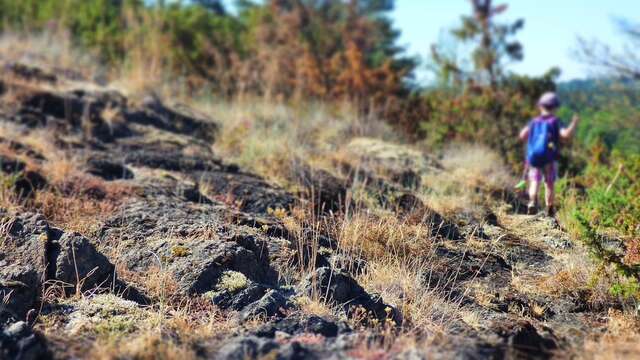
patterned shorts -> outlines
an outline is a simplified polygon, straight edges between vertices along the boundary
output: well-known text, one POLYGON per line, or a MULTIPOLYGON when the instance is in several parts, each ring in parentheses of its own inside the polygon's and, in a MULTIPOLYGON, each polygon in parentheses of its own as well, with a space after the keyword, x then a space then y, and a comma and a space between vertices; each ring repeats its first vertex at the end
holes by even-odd
POLYGON ((558 165, 557 162, 553 162, 541 168, 530 167, 528 174, 530 181, 534 181, 538 182, 542 181, 543 177, 546 183, 553 183, 556 181, 558 169, 558 165))

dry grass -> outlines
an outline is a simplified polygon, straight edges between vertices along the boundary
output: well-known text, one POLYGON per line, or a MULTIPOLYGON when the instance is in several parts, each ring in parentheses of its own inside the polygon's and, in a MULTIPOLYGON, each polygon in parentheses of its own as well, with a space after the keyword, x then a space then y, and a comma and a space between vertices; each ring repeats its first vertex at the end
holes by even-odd
POLYGON ((484 194, 478 189, 491 190, 509 188, 514 182, 505 165, 496 153, 481 145, 456 144, 452 145, 443 152, 441 162, 447 171, 430 173, 423 176, 426 202, 439 213, 450 216, 463 213, 471 214, 474 218, 482 218, 485 213, 487 200, 484 194))
POLYGON ((89 51, 80 51, 73 44, 72 38, 68 31, 58 28, 49 28, 45 31, 40 33, 19 33, 3 31, 2 37, 0 37, 0 61, 9 62, 18 62, 50 70, 56 70, 63 69, 73 72, 82 77, 91 78, 104 74, 104 70, 98 66, 97 57, 92 55, 89 51))
POLYGON ((368 291, 379 294, 388 302, 400 310, 403 316, 403 330, 400 336, 409 336, 424 332, 442 332, 446 328, 445 323, 446 319, 455 315, 459 309, 456 304, 445 301, 446 292, 442 289, 429 287, 425 285, 424 275, 428 273, 431 266, 428 261, 417 259, 413 261, 403 261, 389 256, 388 258, 369 263, 367 271, 357 278, 358 282, 368 291))
POLYGON ((499 189, 510 186, 513 182, 513 178, 500 156, 494 151, 484 146, 475 144, 453 144, 444 151, 442 158, 442 163, 445 168, 450 170, 453 178, 459 179, 465 182, 467 187, 482 186, 488 186, 499 189))
POLYGON ((387 138, 395 137, 393 131, 379 119, 359 116, 348 104, 329 105, 320 103, 302 104, 296 106, 284 105, 253 98, 227 102, 217 102, 207 98, 192 104, 201 111, 208 114, 222 126, 222 130, 214 146, 215 150, 227 159, 281 184, 287 184, 295 161, 302 159, 315 167, 331 169, 332 165, 332 158, 349 139, 359 136, 373 136, 387 138))
POLYGON ((332 316, 337 313, 336 309, 332 308, 329 304, 319 298, 319 296, 315 296, 314 298, 306 296, 303 296, 296 298, 296 305, 300 306, 300 310, 302 313, 314 315, 319 316, 332 316))
POLYGON ((640 319, 636 316, 629 314, 625 314, 620 311, 614 310, 609 310, 608 317, 607 329, 604 335, 598 338, 587 341, 584 346, 585 354, 590 354, 584 358, 603 360, 616 359, 629 359, 636 358, 640 351, 640 319))
POLYGON ((384 258, 390 254, 400 257, 406 257, 421 256, 428 253, 432 247, 433 243, 430 226, 421 223, 415 224, 407 222, 391 215, 377 216, 365 211, 358 211, 353 215, 346 218, 340 225, 338 235, 338 242, 342 250, 349 254, 353 254, 371 260, 384 258))
POLYGON ((160 333, 156 331, 133 337, 125 342, 120 342, 112 343, 100 341, 94 344, 91 353, 96 355, 96 359, 107 360, 126 359, 149 360, 161 359, 168 360, 196 359, 197 356, 195 351, 168 338, 164 337, 160 333))

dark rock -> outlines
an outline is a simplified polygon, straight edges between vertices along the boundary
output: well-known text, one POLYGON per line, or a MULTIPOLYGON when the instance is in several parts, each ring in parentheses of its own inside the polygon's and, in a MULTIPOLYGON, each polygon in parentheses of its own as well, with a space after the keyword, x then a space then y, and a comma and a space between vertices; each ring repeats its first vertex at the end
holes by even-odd
MULTIPOLYGON (((7 145, 10 150, 14 151, 19 154, 21 154, 33 159, 38 160, 43 160, 46 158, 42 154, 34 149, 30 146, 14 140, 0 137, 0 143, 7 145)), ((1 155, 0 158, 4 158, 1 155)))
POLYGON ((329 264, 334 268, 343 270, 347 272, 351 275, 356 276, 363 274, 366 270, 368 266, 368 262, 363 258, 360 257, 356 254, 345 254, 340 252, 336 252, 331 255, 329 259, 329 264))
POLYGON ((423 223, 429 225, 433 236, 438 236, 452 240, 459 240, 463 239, 461 232, 455 224, 424 204, 424 202, 412 193, 403 193, 398 196, 394 197, 391 203, 392 207, 400 214, 412 222, 423 223))
POLYGON ((134 175, 132 171, 121 163, 116 162, 105 159, 99 158, 92 158, 87 161, 87 172, 91 174, 102 178, 106 180, 133 179, 134 175))
POLYGON ((201 193, 199 188, 195 185, 186 185, 186 187, 184 183, 180 183, 176 188, 176 194, 182 197, 186 200, 190 202, 201 204, 212 204, 212 201, 208 197, 201 193))
POLYGON ((336 337, 339 332, 339 326, 334 322, 314 315, 307 317, 289 317, 279 320, 273 321, 260 327, 255 333, 256 336, 263 337, 273 338, 276 332, 281 332, 293 335, 305 333, 311 333, 321 335, 329 338, 336 337))
POLYGON ((551 261, 552 257, 548 255, 545 251, 540 248, 525 241, 517 240, 506 250, 506 260, 510 265, 514 265, 518 263, 523 263, 532 266, 543 266, 551 261))
POLYGON ((20 78, 24 80, 42 82, 51 84, 55 84, 58 80, 56 75, 45 71, 37 67, 30 66, 20 63, 10 63, 4 66, 4 71, 11 73, 12 76, 20 78))
POLYGON ((40 173, 33 171, 26 171, 20 176, 19 176, 14 185, 16 191, 18 195, 22 198, 31 198, 35 195, 35 191, 44 188, 47 184, 46 180, 40 173))
POLYGON ((411 213, 415 211, 421 211, 424 207, 424 203, 418 197, 411 193, 402 193, 401 195, 397 196, 394 200, 393 204, 399 212, 406 214, 411 213))
POLYGON ((111 287, 115 268, 113 264, 102 254, 96 250, 94 246, 88 239, 77 233, 65 233, 57 242, 57 253, 55 267, 55 279, 70 285, 74 288, 80 284, 80 291, 84 291, 98 287, 111 287))
POLYGON ((6 156, 0 155, 0 171, 6 174, 15 176, 13 184, 14 189, 20 198, 31 198, 34 194, 35 190, 44 188, 47 184, 47 182, 45 178, 37 172, 25 170, 27 166, 22 161, 6 156))
POLYGON ((223 273, 230 270, 240 272, 253 282, 263 284, 275 284, 278 274, 270 267, 267 240, 245 228, 228 224, 229 212, 224 206, 213 204, 195 204, 176 198, 158 196, 153 200, 141 200, 124 205, 117 213, 105 223, 100 231, 103 243, 119 245, 119 259, 131 271, 145 271, 151 266, 157 264, 157 256, 164 260, 168 271, 173 274, 183 293, 200 294, 214 290, 217 283, 223 273))
POLYGON ((292 305, 287 297, 279 290, 270 290, 259 300, 249 305, 242 311, 241 316, 243 320, 254 318, 268 318, 276 316, 277 317, 284 316, 286 310, 292 307, 292 305))
POLYGON ((295 201, 294 197, 282 189, 269 184, 259 177, 253 175, 241 173, 233 173, 218 171, 211 171, 193 174, 194 178, 209 189, 209 193, 230 198, 239 205, 240 210, 246 212, 255 214, 268 215, 270 210, 281 209, 288 210, 295 201))
POLYGON ((282 346, 278 353, 277 359, 282 360, 312 360, 318 358, 312 351, 306 348, 299 343, 295 341, 282 346))
POLYGON ((8 264, 4 265, 0 264, 0 294, 0 299, 6 299, 4 306, 4 310, 17 318, 24 318, 28 311, 37 307, 37 299, 39 295, 40 278, 41 274, 32 266, 28 264, 23 265, 15 264, 8 264))
POLYGON ((340 270, 335 270, 327 267, 323 267, 318 269, 304 280, 302 287, 307 294, 317 294, 326 301, 341 306, 348 316, 363 316, 365 321, 370 317, 383 321, 388 320, 392 320, 398 324, 400 323, 400 317, 398 312, 392 307, 384 303, 382 299, 378 296, 373 296, 369 294, 347 273, 340 270))
POLYGON ((326 234, 321 232, 316 229, 304 229, 302 233, 302 239, 306 240, 306 242, 314 244, 318 247, 323 247, 329 249, 336 249, 338 245, 337 241, 326 234))
POLYGON ((270 354, 275 354, 279 346, 275 341, 250 336, 246 337, 241 337, 230 340, 219 350, 214 359, 227 360, 243 360, 260 358, 270 354))
POLYGON ((50 226, 42 215, 29 213, 4 218, 3 236, 5 240, 0 247, 0 293, 9 294, 6 309, 20 318, 24 317, 27 311, 35 307, 44 283, 48 281, 57 281, 69 287, 69 292, 78 285, 80 290, 111 287, 114 274, 114 266, 104 255, 100 253, 88 239, 76 233, 65 233, 60 229, 50 226))
POLYGON ((330 357, 330 353, 321 350, 308 345, 303 344, 297 341, 288 341, 282 344, 272 340, 251 336, 238 337, 227 342, 218 352, 214 358, 216 359, 225 360, 229 359, 233 360, 258 359, 297 360, 308 360, 334 358, 348 358, 346 357, 334 357, 330 357))
POLYGON ((58 229, 50 228, 47 222, 41 215, 30 213, 25 213, 18 216, 7 215, 3 217, 2 237, 4 241, 0 243, 0 295, 7 296, 8 302, 5 303, 4 308, 18 318, 23 318, 29 310, 36 307, 36 302, 41 290, 42 281, 47 279, 48 261, 47 256, 48 238, 57 236, 61 233, 58 229))
POLYGON ((435 251, 435 254, 439 260, 442 260, 442 269, 455 269, 457 279, 461 281, 476 277, 483 277, 508 272, 511 270, 511 266, 501 257, 495 254, 487 253, 475 253, 459 250, 450 249, 443 246, 438 246, 435 251))
POLYGON ((199 171, 206 171, 224 169, 222 162, 218 160, 196 156, 188 156, 183 154, 179 151, 174 149, 169 151, 163 151, 149 148, 145 149, 133 150, 126 154, 123 161, 128 164, 155 169, 159 169, 189 173, 199 171))
POLYGON ((27 97, 13 117, 15 121, 31 127, 42 126, 58 123, 68 131, 81 133, 86 136, 106 142, 112 141, 116 138, 128 136, 131 134, 124 121, 113 121, 113 119, 104 119, 103 114, 106 109, 126 107, 126 99, 119 93, 110 91, 94 92, 87 92, 80 90, 69 92, 36 92, 27 97))
POLYGON ((497 333, 504 338, 506 343, 505 356, 509 358, 544 359, 548 359, 552 357, 552 351, 557 348, 557 341, 552 337, 546 338, 540 335, 534 326, 527 321, 523 320, 513 323, 506 323, 498 324, 497 333))
POLYGON ((9 156, 0 155, 0 171, 6 174, 15 174, 20 172, 25 169, 25 164, 21 161, 14 158, 8 157, 9 156))
POLYGON ((218 291, 212 298, 213 303, 223 309, 241 310, 250 304, 261 299, 269 289, 268 287, 251 282, 246 288, 234 293, 229 291, 218 291))
POLYGON ((391 173, 391 180, 405 188, 410 189, 415 189, 421 186, 421 180, 420 175, 411 169, 406 169, 396 173, 391 173))
POLYGON ((132 110, 126 113, 126 117, 127 121, 151 126, 174 133, 189 135, 207 141, 214 141, 218 130, 218 126, 214 122, 194 114, 193 111, 183 107, 180 112, 165 106, 157 97, 149 96, 144 100, 141 108, 132 110), (184 114, 186 112, 192 112, 188 115, 184 114))
POLYGON ((0 359, 35 360, 52 358, 47 349, 44 339, 41 335, 34 333, 27 323, 20 321, 16 321, 15 319, 0 312, 0 359))
POLYGON ((320 169, 314 169, 304 164, 296 167, 293 171, 293 180, 301 184, 306 189, 306 197, 310 199, 316 211, 322 213, 332 211, 340 211, 344 206, 347 193, 347 184, 345 180, 337 178, 327 171, 320 169))

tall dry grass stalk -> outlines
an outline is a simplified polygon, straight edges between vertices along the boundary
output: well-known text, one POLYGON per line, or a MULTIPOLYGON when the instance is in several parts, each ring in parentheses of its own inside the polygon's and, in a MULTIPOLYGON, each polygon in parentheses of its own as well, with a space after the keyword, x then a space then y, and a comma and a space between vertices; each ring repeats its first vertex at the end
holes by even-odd
POLYGON ((40 32, 21 32, 3 31, 0 37, 0 62, 17 62, 55 71, 63 70, 73 77, 92 79, 104 78, 106 74, 105 68, 101 66, 96 55, 88 50, 80 50, 74 46, 70 32, 59 26, 52 25, 40 32))
POLYGON ((171 46, 171 39, 167 33, 162 31, 163 27, 167 26, 165 19, 161 16, 159 10, 155 12, 138 12, 134 8, 124 6, 123 15, 128 30, 123 38, 123 47, 126 51, 125 60, 123 66, 112 70, 112 76, 115 86, 124 90, 129 94, 143 94, 151 91, 160 95, 174 95, 178 85, 171 81, 173 61, 169 47, 171 46))
POLYGON ((316 167, 331 170, 339 149, 353 138, 360 136, 369 136, 387 139, 397 139, 397 135, 386 123, 372 115, 364 117, 358 115, 356 110, 348 103, 329 104, 316 102, 295 104, 287 104, 269 101, 263 98, 248 98, 231 101, 209 97, 198 98, 193 105, 216 121, 221 126, 222 130, 214 146, 215 150, 226 159, 282 184, 286 184, 288 176, 287 172, 293 169, 293 165, 301 160, 316 167))

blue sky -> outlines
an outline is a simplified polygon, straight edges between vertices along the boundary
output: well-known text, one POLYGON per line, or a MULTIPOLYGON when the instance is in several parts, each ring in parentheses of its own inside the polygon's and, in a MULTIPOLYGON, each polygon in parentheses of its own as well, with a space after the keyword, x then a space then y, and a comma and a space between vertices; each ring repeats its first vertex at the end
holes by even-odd
MULTIPOLYGON (((540 75, 553 66, 559 66, 562 70, 561 80, 589 77, 593 72, 577 60, 572 52, 577 46, 577 36, 589 39, 598 39, 615 47, 621 47, 623 42, 614 22, 616 18, 636 16, 635 21, 640 13, 640 0, 509 0, 501 1, 497 0, 497 4, 505 3, 509 5, 508 13, 500 16, 507 20, 521 17, 525 19, 524 29, 519 32, 517 37, 524 46, 525 59, 520 63, 511 65, 510 69, 516 72, 532 75, 540 75)), ((438 41, 446 30, 459 24, 460 14, 469 12, 470 5, 467 0, 396 0, 396 8, 392 15, 396 27, 403 32, 399 42, 406 47, 409 54, 416 54, 428 59, 431 44, 438 41)), ((419 79, 429 79, 430 73, 423 68, 418 73, 419 79)))
MULTIPOLYGON (((524 61, 510 65, 510 70, 523 74, 540 75, 553 66, 559 66, 562 71, 561 80, 583 78, 594 75, 593 71, 575 59, 573 52, 577 46, 578 36, 588 39, 598 39, 614 47, 622 47, 623 41, 614 23, 615 18, 629 17, 635 21, 640 13, 640 0, 495 0, 496 4, 508 4, 509 8, 506 14, 499 17, 508 20, 513 20, 521 17, 525 19, 524 29, 519 32, 517 37, 524 46, 524 61)), ((469 13, 470 6, 467 0, 396 0, 396 7, 391 16, 395 25, 402 33, 399 43, 406 47, 408 55, 416 55, 427 61, 431 44, 438 42, 446 34, 447 30, 459 24, 460 14, 469 13)), ((432 76, 424 63, 416 74, 419 82, 428 82, 432 76)), ((228 5, 234 0, 225 0, 228 5)))

